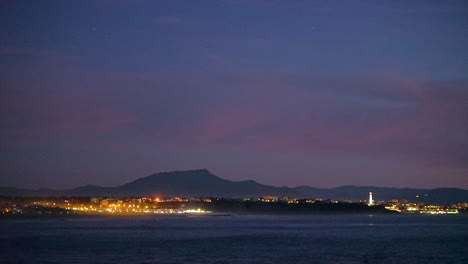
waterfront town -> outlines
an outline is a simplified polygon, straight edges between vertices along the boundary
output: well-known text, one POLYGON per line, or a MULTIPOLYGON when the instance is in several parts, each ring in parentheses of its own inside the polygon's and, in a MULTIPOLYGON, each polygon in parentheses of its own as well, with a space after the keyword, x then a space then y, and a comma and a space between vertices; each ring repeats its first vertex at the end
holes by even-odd
POLYGON ((346 208, 350 206, 361 206, 379 208, 383 211, 413 214, 457 214, 468 210, 468 202, 449 205, 441 205, 418 203, 412 203, 405 199, 393 199, 389 201, 375 201, 370 192, 367 200, 354 201, 348 200, 342 201, 316 198, 312 199, 300 199, 268 195, 263 197, 243 199, 230 199, 207 197, 188 198, 178 197, 152 197, 130 198, 86 197, 0 197, 0 211, 2 215, 43 214, 65 215, 70 214, 115 215, 148 215, 152 214, 165 215, 208 215, 214 213, 224 213, 222 208, 227 208, 225 204, 243 204, 255 205, 259 208, 286 206, 292 212, 291 208, 300 207, 306 210, 316 208, 346 208), (212 207, 212 203, 223 204, 224 207, 212 207))

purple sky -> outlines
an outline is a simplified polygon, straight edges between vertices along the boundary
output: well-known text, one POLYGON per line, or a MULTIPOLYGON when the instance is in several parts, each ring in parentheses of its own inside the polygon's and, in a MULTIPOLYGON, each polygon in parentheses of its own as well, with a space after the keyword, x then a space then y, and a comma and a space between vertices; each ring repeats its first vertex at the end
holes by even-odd
POLYGON ((21 1, 5 0, 0 3, 0 186, 67 188, 85 184, 114 186, 160 171, 207 168, 218 176, 232 180, 252 179, 270 185, 331 187, 349 184, 406 187, 468 187, 468 5, 466 1, 278 1, 256 0, 144 1, 137 0, 61 1, 21 1))

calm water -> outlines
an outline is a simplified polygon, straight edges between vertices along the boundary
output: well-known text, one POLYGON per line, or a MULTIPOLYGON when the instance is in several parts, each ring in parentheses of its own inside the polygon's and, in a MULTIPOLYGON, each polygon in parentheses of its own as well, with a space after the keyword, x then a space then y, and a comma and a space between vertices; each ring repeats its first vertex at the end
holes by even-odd
POLYGON ((468 263, 468 215, 450 216, 421 216, 417 215, 381 216, 356 215, 352 216, 244 216, 169 218, 138 218, 130 219, 114 218, 34 220, 0 220, 0 263, 6 263, 263 263, 468 263))

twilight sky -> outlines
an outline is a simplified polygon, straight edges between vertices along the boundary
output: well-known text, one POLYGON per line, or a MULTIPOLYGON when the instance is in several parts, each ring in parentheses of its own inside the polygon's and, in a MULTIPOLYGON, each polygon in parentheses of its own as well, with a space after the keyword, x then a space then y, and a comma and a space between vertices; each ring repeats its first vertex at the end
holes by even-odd
POLYGON ((408 1, 212 0, 160 1, 153 0, 39 1, 0 1, 0 186, 68 188, 86 184, 113 186, 161 171, 207 168, 216 175, 232 180, 252 179, 270 185, 332 187, 349 184, 406 187, 453 187, 468 188, 468 3, 464 1, 408 1))

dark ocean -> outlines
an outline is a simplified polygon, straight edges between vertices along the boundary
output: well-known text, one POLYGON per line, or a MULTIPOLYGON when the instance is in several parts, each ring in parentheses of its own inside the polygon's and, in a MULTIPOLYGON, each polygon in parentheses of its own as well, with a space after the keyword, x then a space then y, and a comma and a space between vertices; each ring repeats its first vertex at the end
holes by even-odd
POLYGON ((320 215, 318 216, 212 216, 165 218, 100 218, 21 220, 0 220, 0 263, 283 263, 468 263, 468 215, 320 215))

